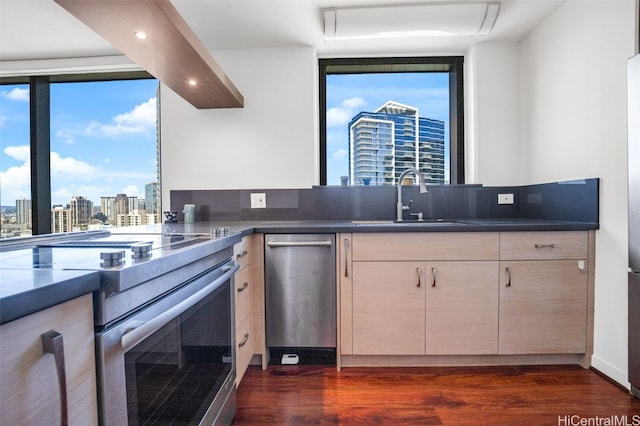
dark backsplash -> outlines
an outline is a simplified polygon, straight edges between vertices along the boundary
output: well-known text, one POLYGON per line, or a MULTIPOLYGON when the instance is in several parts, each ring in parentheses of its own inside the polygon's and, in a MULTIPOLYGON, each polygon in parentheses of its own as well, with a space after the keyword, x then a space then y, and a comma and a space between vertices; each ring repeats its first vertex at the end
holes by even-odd
MULTIPOLYGON (((170 195, 171 209, 179 212, 178 220, 183 221, 183 204, 196 204, 196 221, 296 220, 395 220, 397 190, 395 186, 321 186, 308 189, 201 190, 171 190, 170 195), (250 209, 250 193, 266 193, 267 208, 250 209)), ((451 185, 429 186, 426 194, 420 194, 417 186, 402 187, 404 204, 413 199, 410 211, 404 213, 404 219, 410 219, 409 213, 423 212, 425 219, 461 219, 516 218, 562 220, 598 223, 599 189, 599 178, 523 186, 496 187, 477 185, 451 185), (514 204, 497 205, 498 193, 514 193, 514 204)))

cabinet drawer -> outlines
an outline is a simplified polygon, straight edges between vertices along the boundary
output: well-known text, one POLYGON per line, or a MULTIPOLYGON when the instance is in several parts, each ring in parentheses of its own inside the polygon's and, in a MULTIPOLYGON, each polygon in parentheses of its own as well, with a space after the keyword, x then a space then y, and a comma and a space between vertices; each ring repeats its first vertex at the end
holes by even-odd
POLYGON ((551 232, 504 232, 500 233, 500 260, 528 260, 551 259, 587 259, 588 255, 588 231, 553 231, 551 232))
POLYGON ((452 260, 497 260, 499 252, 499 233, 487 232, 425 232, 423 233, 395 233, 373 234, 358 233, 353 235, 352 242, 353 261, 389 261, 452 260))
POLYGON ((234 246, 234 260, 242 269, 250 263, 250 237, 244 236, 241 241, 234 246))
POLYGON ((63 335, 63 350, 65 363, 69 425, 97 425, 96 380, 92 300, 92 295, 88 294, 54 306, 0 326, 0 425, 21 425, 60 424, 59 392, 55 364, 53 355, 43 353, 41 339, 41 334, 49 330, 55 330, 63 335))
POLYGON ((250 362, 253 355, 253 349, 251 331, 251 320, 249 315, 237 328, 236 337, 236 344, 237 354, 236 365, 237 369, 236 374, 236 384, 238 386, 250 362))
POLYGON ((246 267, 238 271, 235 275, 235 287, 236 291, 235 298, 235 311, 236 324, 238 325, 249 315, 251 308, 251 297, 250 268, 246 267))

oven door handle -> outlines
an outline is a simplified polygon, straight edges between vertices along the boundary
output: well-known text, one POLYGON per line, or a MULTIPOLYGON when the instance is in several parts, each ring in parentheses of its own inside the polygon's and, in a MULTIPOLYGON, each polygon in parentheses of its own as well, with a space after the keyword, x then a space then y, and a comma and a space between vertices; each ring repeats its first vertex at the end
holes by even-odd
POLYGON ((125 352, 132 348, 170 321, 190 308, 202 300, 232 276, 239 269, 239 265, 235 265, 231 267, 222 267, 226 270, 224 274, 205 287, 176 305, 148 321, 142 321, 127 329, 121 337, 120 342, 121 347, 125 352))

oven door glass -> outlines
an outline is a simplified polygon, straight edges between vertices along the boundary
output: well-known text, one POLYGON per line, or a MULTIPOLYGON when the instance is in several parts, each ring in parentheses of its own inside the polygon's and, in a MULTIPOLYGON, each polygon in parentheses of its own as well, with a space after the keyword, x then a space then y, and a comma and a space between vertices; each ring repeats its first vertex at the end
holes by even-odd
POLYGON ((232 371, 232 316, 230 298, 230 285, 222 285, 196 304, 170 321, 124 354, 128 420, 129 425, 186 424, 199 424, 232 371))

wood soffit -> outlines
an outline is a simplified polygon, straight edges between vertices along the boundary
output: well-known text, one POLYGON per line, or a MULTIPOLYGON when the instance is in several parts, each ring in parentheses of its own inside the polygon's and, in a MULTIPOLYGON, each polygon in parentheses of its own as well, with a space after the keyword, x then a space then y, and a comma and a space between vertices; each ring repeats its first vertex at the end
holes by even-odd
POLYGON ((169 0, 54 0, 61 6, 131 59, 198 109, 221 108, 240 108, 244 106, 244 98, 196 35, 169 0), (144 31, 149 39, 141 40, 136 37, 136 31, 144 31), (190 79, 198 83, 194 86, 189 84, 190 79))

